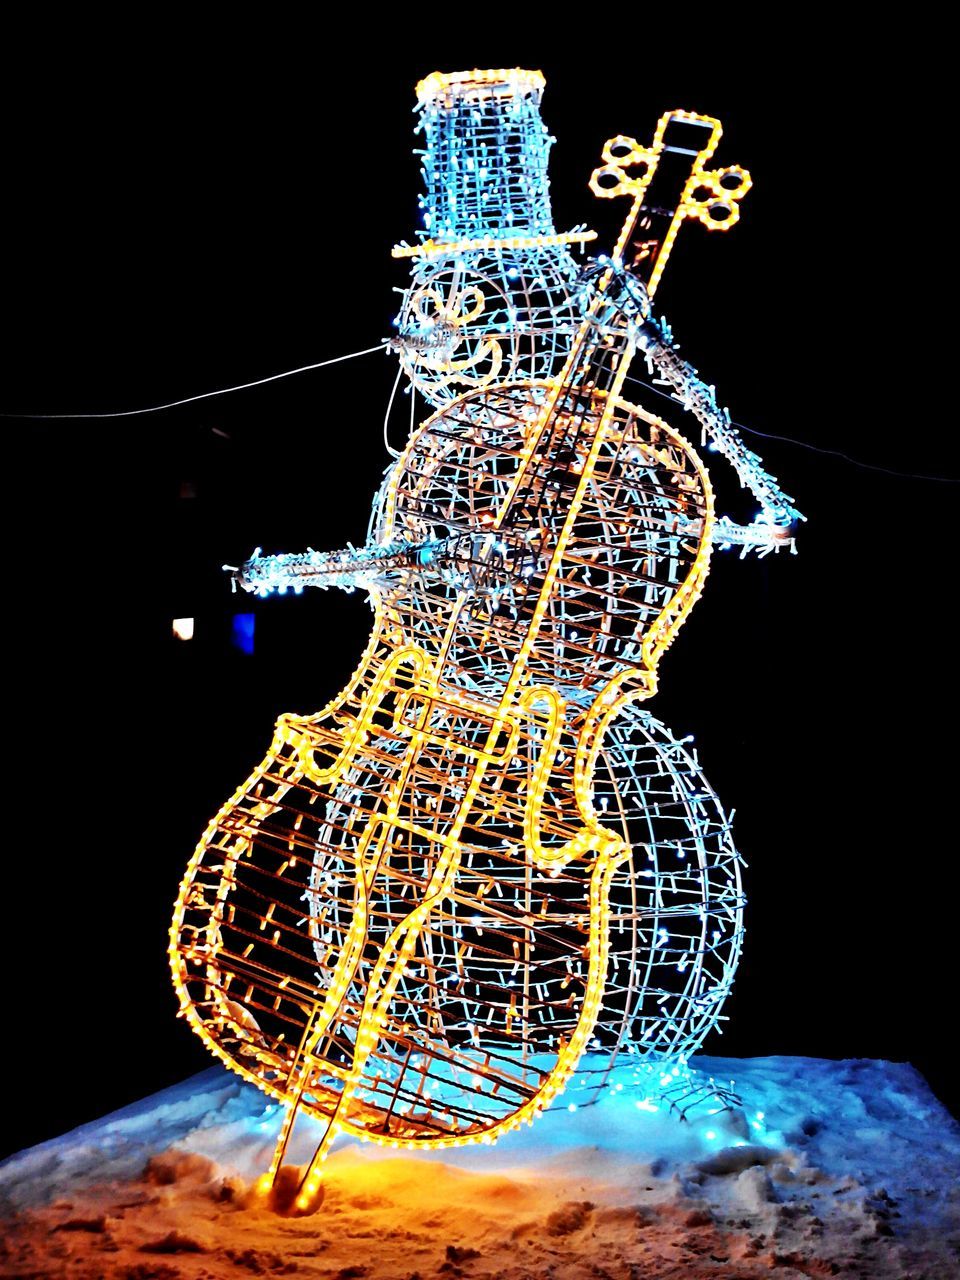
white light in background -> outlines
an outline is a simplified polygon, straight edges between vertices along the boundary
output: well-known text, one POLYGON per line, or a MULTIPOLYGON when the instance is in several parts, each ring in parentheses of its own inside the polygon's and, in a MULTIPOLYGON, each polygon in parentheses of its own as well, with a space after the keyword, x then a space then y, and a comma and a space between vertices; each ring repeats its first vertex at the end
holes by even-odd
POLYGON ((172 628, 174 637, 183 641, 188 641, 193 639, 194 635, 194 617, 186 617, 173 619, 172 628))

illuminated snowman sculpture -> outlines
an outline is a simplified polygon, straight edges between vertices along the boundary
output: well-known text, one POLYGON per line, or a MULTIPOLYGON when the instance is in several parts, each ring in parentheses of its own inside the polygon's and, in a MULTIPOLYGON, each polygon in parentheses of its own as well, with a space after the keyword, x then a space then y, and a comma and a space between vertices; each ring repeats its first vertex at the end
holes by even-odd
POLYGON ((236 575, 247 591, 367 588, 375 608, 374 633, 350 684, 318 714, 281 716, 268 755, 211 820, 186 870, 171 929, 170 958, 184 1016, 221 1060, 288 1108, 262 1189, 276 1193, 297 1113, 325 1124, 313 1158, 290 1185, 296 1213, 317 1207, 323 1159, 337 1132, 396 1147, 442 1148, 492 1139, 539 1115, 598 1051, 599 1086, 620 1050, 634 1055, 640 1089, 662 1076, 669 1103, 702 1097, 685 1072, 687 1060, 717 1023, 740 956, 743 893, 729 822, 690 748, 642 706, 657 690, 657 662, 701 592, 714 546, 764 553, 790 545, 798 512, 652 314, 651 300, 684 221, 722 230, 734 224, 751 179, 742 167, 712 168, 720 121, 685 110, 664 113, 649 146, 621 134, 609 140, 589 185, 596 197, 632 200, 615 249, 580 276, 568 247, 591 233, 555 234, 549 207, 540 73, 515 70, 435 75, 418 85, 426 191, 423 241, 397 250, 415 262, 395 341, 410 381, 438 410, 415 431, 380 492, 365 547, 252 557, 236 575), (761 508, 750 525, 717 515, 710 478, 694 447, 661 418, 621 397, 633 356, 640 353, 761 508))

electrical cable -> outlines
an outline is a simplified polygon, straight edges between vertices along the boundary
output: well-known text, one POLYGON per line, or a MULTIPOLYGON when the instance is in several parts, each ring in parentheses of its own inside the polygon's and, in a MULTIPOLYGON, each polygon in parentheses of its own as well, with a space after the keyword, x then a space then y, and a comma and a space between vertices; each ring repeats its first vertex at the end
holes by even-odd
MULTIPOLYGON (((763 432, 731 419, 730 425, 748 434, 762 438, 784 442, 821 454, 839 458, 854 466, 898 477, 952 484, 960 484, 960 478, 930 475, 903 471, 861 461, 841 451, 814 445, 808 442, 781 435, 763 432)), ((628 375, 626 380, 646 388, 676 405, 681 405, 681 401, 674 395, 664 391, 649 382, 634 375, 628 375)))
POLYGON ((382 342, 377 346, 312 364, 295 368, 247 383, 220 389, 145 408, 115 412, 95 413, 22 413, 0 412, 0 418, 15 418, 49 420, 104 419, 143 415, 177 407, 186 404, 259 386, 301 373, 325 367, 368 354, 387 349, 388 343, 382 342))

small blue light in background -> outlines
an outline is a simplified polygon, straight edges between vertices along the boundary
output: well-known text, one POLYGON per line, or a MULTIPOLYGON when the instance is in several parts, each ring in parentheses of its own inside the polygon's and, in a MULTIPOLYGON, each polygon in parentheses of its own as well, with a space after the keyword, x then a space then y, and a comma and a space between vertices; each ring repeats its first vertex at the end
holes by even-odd
POLYGON ((254 650, 255 626, 255 613, 240 613, 232 615, 231 644, 245 654, 252 654, 254 650))

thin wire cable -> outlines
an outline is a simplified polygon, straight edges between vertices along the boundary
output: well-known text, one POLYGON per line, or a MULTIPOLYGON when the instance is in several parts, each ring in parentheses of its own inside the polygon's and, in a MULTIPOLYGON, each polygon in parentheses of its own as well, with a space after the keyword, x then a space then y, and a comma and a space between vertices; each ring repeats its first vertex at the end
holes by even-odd
MULTIPOLYGON (((108 419, 145 415, 248 389, 387 349, 390 344, 383 342, 375 346, 341 356, 284 371, 264 378, 141 409, 99 413, 36 413, 0 412, 0 418, 7 419, 52 420, 85 420, 108 419)), ((856 467, 892 476, 939 483, 960 484, 960 478, 908 472, 862 461, 842 451, 827 448, 794 438, 761 431, 731 419, 731 425, 748 434, 761 438, 788 443, 823 455, 836 457, 856 467)), ((388 444, 388 422, 402 370, 398 369, 384 421, 384 445, 393 458, 401 455, 388 444)), ((644 387, 675 404, 680 403, 675 395, 665 392, 649 382, 629 374, 626 380, 644 387)), ((411 417, 413 413, 413 398, 411 404, 411 417)))
MULTIPOLYGON (((861 461, 841 451, 814 445, 808 442, 776 434, 763 432, 746 426, 739 422, 731 420, 732 426, 748 434, 763 438, 789 443, 814 452, 839 458, 854 466, 898 477, 952 484, 960 484, 960 478, 937 476, 927 474, 907 472, 861 461)), ((642 386, 677 405, 682 403, 675 395, 665 392, 651 383, 634 375, 628 375, 626 380, 642 386)))
POLYGON ((403 370, 403 364, 398 362, 397 372, 389 398, 383 422, 383 442, 386 450, 393 458, 398 458, 401 454, 390 445, 388 434, 390 417, 403 370))
POLYGON ((40 420, 60 419, 64 420, 120 418, 130 416, 138 416, 161 411, 205 399, 219 396, 255 387, 302 373, 331 365, 386 349, 388 343, 381 343, 376 346, 323 361, 292 369, 244 384, 228 387, 141 409, 102 413, 19 413, 1 412, 0 418, 16 418, 40 420))

